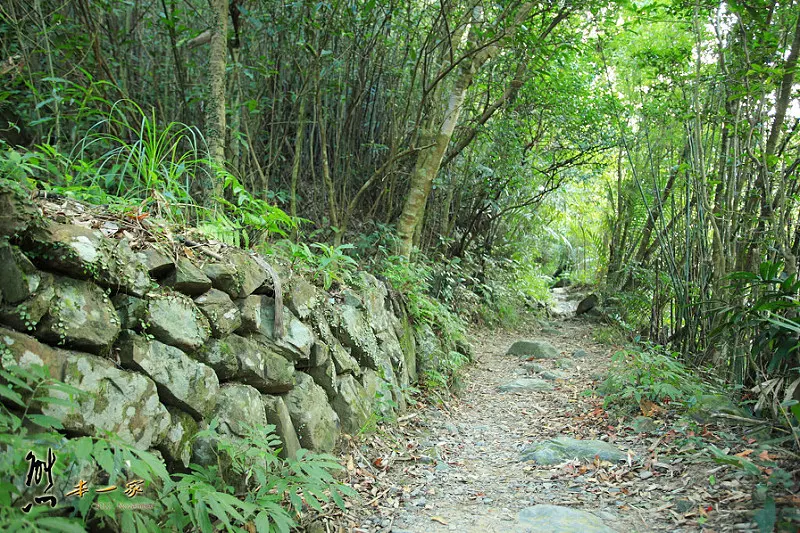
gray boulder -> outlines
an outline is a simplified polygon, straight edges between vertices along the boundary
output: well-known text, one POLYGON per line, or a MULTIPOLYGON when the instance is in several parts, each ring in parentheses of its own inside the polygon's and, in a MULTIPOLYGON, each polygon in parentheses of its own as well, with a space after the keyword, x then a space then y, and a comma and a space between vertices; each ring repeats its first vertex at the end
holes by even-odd
POLYGON ((0 244, 0 293, 3 301, 12 304, 16 304, 32 296, 39 288, 41 281, 41 276, 31 261, 15 246, 0 244))
POLYGON ((179 292, 192 296, 196 296, 204 293, 210 289, 212 285, 211 280, 197 267, 187 257, 180 257, 175 265, 175 269, 171 273, 164 281, 164 285, 168 286, 179 292))
POLYGON ((171 424, 163 440, 158 448, 171 468, 184 469, 188 468, 191 461, 192 447, 192 440, 199 428, 197 423, 192 416, 174 407, 167 407, 171 417, 171 424))
POLYGON ((235 305, 228 294, 222 291, 216 289, 212 289, 194 299, 195 303, 208 320, 211 328, 212 335, 217 338, 223 338, 241 327, 242 321, 241 314, 238 307, 235 305))
POLYGON ((208 418, 217 418, 220 422, 220 431, 225 434, 243 437, 247 435, 247 427, 262 427, 267 425, 266 413, 262 394, 258 390, 248 385, 232 383, 222 385, 219 390, 217 405, 213 412, 208 418))
POLYGON ((214 287, 228 294, 233 298, 243 298, 250 295, 266 281, 267 273, 247 252, 233 248, 228 248, 223 251, 224 262, 211 262, 204 265, 203 271, 212 281, 214 287))
POLYGON ((230 349, 238 360, 238 370, 234 379, 252 386, 264 393, 276 394, 289 391, 294 386, 294 367, 288 360, 272 351, 269 346, 252 338, 246 338, 231 334, 226 340, 230 349))
POLYGON ((121 330, 120 321, 115 309, 107 295, 96 284, 64 277, 56 277, 54 286, 55 294, 47 313, 39 323, 35 333, 36 337, 46 342, 61 344, 97 354, 107 352, 121 330))
POLYGON ((310 364, 311 349, 315 341, 315 337, 311 329, 299 320, 285 306, 283 309, 284 323, 284 330, 282 338, 277 338, 274 331, 275 304, 273 298, 263 295, 252 295, 238 302, 242 317, 242 325, 236 333, 257 333, 264 337, 263 342, 267 343, 278 353, 301 366, 306 366, 310 364))
POLYGON ((441 342, 431 327, 427 324, 424 324, 417 330, 415 338, 416 355, 417 371, 437 370, 445 356, 444 348, 441 342))
POLYGON ((152 278, 156 279, 160 279, 172 272, 175 267, 175 263, 171 258, 152 247, 148 247, 139 251, 138 253, 143 259, 145 267, 152 278))
MULTIPOLYGON (((240 442, 248 434, 248 428, 266 427, 267 423, 265 408, 262 396, 256 389, 248 385, 229 383, 220 387, 216 406, 209 418, 218 420, 217 432, 221 435, 229 437, 235 442, 240 442)), ((205 466, 221 464, 224 469, 230 466, 226 458, 221 457, 217 437, 202 437, 192 440, 192 462, 205 466)), ((201 429, 205 428, 206 424, 202 423, 201 429)))
POLYGON ((17 304, 6 304, 0 305, 0 321, 20 331, 34 331, 39 322, 47 313, 55 296, 54 277, 50 273, 40 272, 39 276, 40 280, 36 292, 25 300, 17 304))
POLYGON ((133 252, 125 238, 120 240, 107 238, 100 232, 82 226, 49 222, 41 231, 37 231, 30 244, 43 263, 48 267, 78 278, 85 279, 91 278, 103 287, 141 297, 150 289, 151 283, 150 277, 142 256, 133 252))
POLYGON ((528 446, 522 451, 522 461, 534 460, 537 464, 548 465, 557 464, 574 459, 585 461, 592 461, 596 456, 605 461, 614 462, 625 461, 628 455, 608 442, 596 440, 578 440, 567 437, 558 437, 541 443, 535 443, 528 446))
POLYGON ((302 320, 309 318, 321 301, 323 297, 315 286, 304 279, 299 277, 294 277, 289 284, 286 295, 286 304, 293 313, 302 320))
POLYGON ((335 365, 332 359, 328 358, 327 362, 324 365, 316 366, 303 370, 313 378, 315 382, 324 389, 329 399, 333 399, 337 393, 337 387, 338 377, 336 371, 335 365))
POLYGON ((233 379, 239 371, 239 362, 228 341, 229 337, 223 339, 210 339, 204 344, 202 348, 193 354, 195 358, 213 368, 216 373, 218 378, 222 381, 229 381, 233 379))
POLYGON ((210 327, 208 321, 195 305, 191 299, 180 293, 151 295, 147 312, 148 332, 160 341, 188 352, 196 351, 207 341, 210 335, 210 327))
POLYGON ((362 271, 358 274, 363 287, 361 294, 363 305, 372 327, 376 334, 389 330, 392 326, 389 314, 390 306, 388 299, 388 292, 385 284, 367 272, 362 271))
POLYGON ((580 301, 577 307, 575 314, 578 316, 586 313, 592 310, 596 307, 599 302, 599 297, 595 294, 591 294, 580 301))
MULTIPOLYGON (((323 357, 329 357, 333 360, 337 374, 342 374, 349 373, 357 376, 361 374, 361 369, 358 363, 342 345, 340 341, 335 337, 325 316, 325 310, 318 308, 311 314, 312 324, 320 340, 316 344, 316 349, 312 351, 312 363, 318 363, 323 357)), ((333 312, 329 307, 328 311, 333 312)))
POLYGON ((519 378, 508 383, 499 386, 497 391, 504 392, 513 392, 536 391, 552 391, 554 388, 551 383, 542 379, 528 378, 519 378))
MULTIPOLYGON (((34 365, 44 366, 53 378, 60 380, 86 393, 63 404, 46 404, 41 413, 59 420, 67 431, 85 435, 94 435, 110 432, 120 437, 123 441, 140 449, 147 449, 161 442, 170 424, 170 415, 160 402, 156 387, 152 380, 143 375, 119 369, 109 360, 96 356, 52 348, 16 331, 0 328, 0 344, 2 355, 2 365, 17 364, 27 369, 34 365)), ((54 390, 50 395, 65 400, 69 400, 65 393, 54 390)))
POLYGON ((332 362, 330 350, 326 344, 318 340, 317 340, 312 348, 309 364, 309 368, 324 366, 331 362, 332 362))
POLYGON ((342 305, 337 312, 329 317, 331 326, 335 335, 359 362, 361 366, 377 370, 384 366, 378 354, 378 343, 368 319, 357 307, 350 305, 342 305))
POLYGON ((145 324, 147 317, 148 304, 146 300, 126 294, 119 294, 112 297, 112 302, 117 312, 119 319, 121 328, 136 331, 141 331, 145 328, 145 324))
POLYGON ((340 433, 340 422, 338 416, 328 403, 325 391, 315 383, 311 377, 301 372, 296 372, 296 386, 284 398, 302 447, 320 452, 332 452, 340 433))
POLYGON ((506 355, 512 355, 529 358, 540 359, 557 359, 561 353, 548 341, 540 340, 521 340, 513 343, 506 353, 506 355))
POLYGON ((197 419, 207 417, 215 407, 219 385, 218 378, 211 368, 191 358, 178 349, 155 340, 150 340, 131 332, 126 332, 120 340, 120 358, 123 364, 146 374, 157 384, 160 396, 169 405, 173 405, 189 413, 197 419))
POLYGON ((364 388, 365 398, 369 402, 370 412, 377 412, 382 416, 386 418, 390 418, 394 416, 398 403, 394 393, 396 388, 396 384, 391 383, 382 378, 378 373, 370 369, 365 369, 360 378, 360 382, 364 388))
POLYGON ((404 356, 405 364, 405 368, 408 378, 409 384, 416 383, 418 379, 417 364, 417 354, 416 341, 413 327, 408 320, 404 309, 398 306, 394 308, 396 314, 399 311, 402 318, 398 319, 395 325, 395 333, 404 356))
POLYGON ((283 446, 279 455, 285 458, 293 458, 301 448, 301 446, 288 409, 283 399, 279 396, 263 395, 262 398, 264 403, 267 422, 275 426, 275 433, 281 440, 283 446))
POLYGON ((600 518, 588 512, 561 506, 549 505, 536 505, 524 509, 518 513, 518 524, 515 528, 516 531, 530 533, 617 533, 605 524, 600 518))
POLYGON ((341 422, 343 431, 351 435, 356 435, 368 422, 372 414, 372 402, 367 396, 367 392, 361 384, 351 375, 345 375, 338 380, 337 387, 337 393, 331 402, 331 405, 338 415, 341 422))

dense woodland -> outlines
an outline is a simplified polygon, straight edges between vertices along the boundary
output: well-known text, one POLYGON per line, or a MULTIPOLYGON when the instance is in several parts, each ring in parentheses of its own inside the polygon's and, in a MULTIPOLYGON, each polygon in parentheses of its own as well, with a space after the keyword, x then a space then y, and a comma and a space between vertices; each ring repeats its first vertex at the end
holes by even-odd
POLYGON ((800 217, 800 113, 797 63, 800 52, 800 4, 793 0, 499 1, 400 2, 396 0, 259 2, 255 0, 5 1, 0 10, 0 169, 28 185, 140 215, 147 213, 198 226, 224 242, 319 262, 333 269, 325 284, 344 281, 338 270, 355 263, 382 272, 410 260, 428 293, 469 321, 507 323, 547 298, 547 289, 561 279, 599 288, 607 317, 629 338, 666 345, 688 364, 715 368, 718 376, 756 401, 759 413, 790 423, 798 412, 798 377, 800 217))

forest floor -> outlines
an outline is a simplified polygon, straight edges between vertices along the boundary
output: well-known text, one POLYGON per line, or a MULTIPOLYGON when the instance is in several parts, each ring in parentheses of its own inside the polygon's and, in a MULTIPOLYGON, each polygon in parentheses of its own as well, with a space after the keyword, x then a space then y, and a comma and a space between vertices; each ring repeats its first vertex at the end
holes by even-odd
MULTIPOLYGON (((595 342, 593 332, 599 325, 587 319, 562 317, 546 326, 537 325, 515 332, 482 330, 473 333, 476 361, 466 370, 458 398, 413 408, 394 425, 350 441, 344 455, 349 481, 364 497, 325 528, 357 532, 561 532, 566 533, 676 531, 757 531, 750 494, 756 482, 737 467, 713 462, 704 448, 709 442, 744 457, 753 452, 755 440, 728 426, 695 424, 654 407, 649 432, 638 433, 630 427, 631 419, 621 419, 604 411, 602 399, 592 392, 605 374, 612 354, 621 347, 595 342), (521 451, 528 445, 561 436, 608 441, 625 453, 628 459, 614 463, 598 460, 570 461, 546 467, 520 458, 521 451), (518 357, 505 355, 510 345, 523 337, 551 341, 565 359, 537 361, 539 373, 558 369, 564 379, 556 379, 550 391, 499 392, 497 387, 526 375, 533 377, 518 357), (537 508, 545 514, 521 517, 519 511, 540 504, 558 506, 537 508), (586 351, 584 358, 570 357, 577 349, 586 351), (567 526, 555 526, 562 512, 567 526), (571 509, 592 513, 571 516, 571 509)), ((556 295, 560 313, 570 315, 573 308, 566 291, 556 295)))

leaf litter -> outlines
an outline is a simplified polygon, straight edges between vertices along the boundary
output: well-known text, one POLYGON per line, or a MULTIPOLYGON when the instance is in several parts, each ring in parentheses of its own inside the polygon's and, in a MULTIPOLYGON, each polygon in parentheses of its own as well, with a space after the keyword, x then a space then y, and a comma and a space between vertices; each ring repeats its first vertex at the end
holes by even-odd
MULTIPOLYGON (((569 318, 558 323, 563 334, 535 334, 553 343, 565 355, 582 348, 591 354, 565 370, 569 378, 556 380, 554 390, 499 393, 496 386, 526 374, 517 358, 503 355, 519 333, 482 330, 474 333, 477 359, 465 372, 462 392, 438 404, 419 402, 394 423, 379 424, 376 432, 346 439, 342 454, 346 482, 362 495, 359 501, 349 502, 345 513, 333 509, 315 522, 320 531, 388 532, 467 531, 510 531, 520 510, 536 504, 560 505, 591 512, 616 531, 724 532, 729 531, 758 532, 757 513, 762 507, 756 495, 756 485, 771 474, 768 467, 758 466, 759 477, 740 468, 737 461, 775 461, 791 474, 797 488, 798 460, 790 452, 776 448, 758 451, 756 440, 746 435, 743 428, 723 419, 705 425, 678 418, 671 406, 642 401, 639 413, 653 420, 648 432, 635 433, 630 418, 620 418, 605 410, 602 399, 593 392, 609 366, 611 356, 619 347, 596 344, 592 339, 593 323, 569 318), (605 441, 627 453, 622 462, 570 460, 550 467, 520 460, 520 452, 527 445, 560 436, 605 441), (716 447, 730 461, 716 462, 708 447, 716 447)), ((776 503, 789 506, 800 504, 799 496, 788 491, 775 497, 776 503)), ((540 361, 545 370, 556 369, 556 361, 540 361)))

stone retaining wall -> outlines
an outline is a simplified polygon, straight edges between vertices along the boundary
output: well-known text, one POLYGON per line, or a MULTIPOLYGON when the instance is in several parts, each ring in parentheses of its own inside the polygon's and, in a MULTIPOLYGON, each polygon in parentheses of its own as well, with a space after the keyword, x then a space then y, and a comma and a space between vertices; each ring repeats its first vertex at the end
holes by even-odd
POLYGON ((3 364, 45 364, 52 376, 89 393, 70 406, 47 405, 46 414, 61 420, 68 435, 114 434, 138 448, 159 450, 172 469, 185 468, 190 461, 201 463, 213 460, 206 442, 190 438, 216 416, 222 432, 241 437, 244 425, 275 424, 286 454, 293 454, 301 447, 317 451, 332 451, 342 432, 356 434, 375 413, 386 414, 405 407, 404 389, 417 381, 417 357, 429 360, 442 350, 424 330, 425 342, 418 342, 401 298, 369 273, 359 272, 354 288, 331 294, 282 269, 284 335, 275 335, 276 308, 271 278, 248 251, 223 247, 220 260, 200 254, 175 259, 152 245, 134 251, 125 237, 107 235, 93 227, 43 219, 33 204, 6 191, 0 193, 0 289, 0 352, 3 364))

